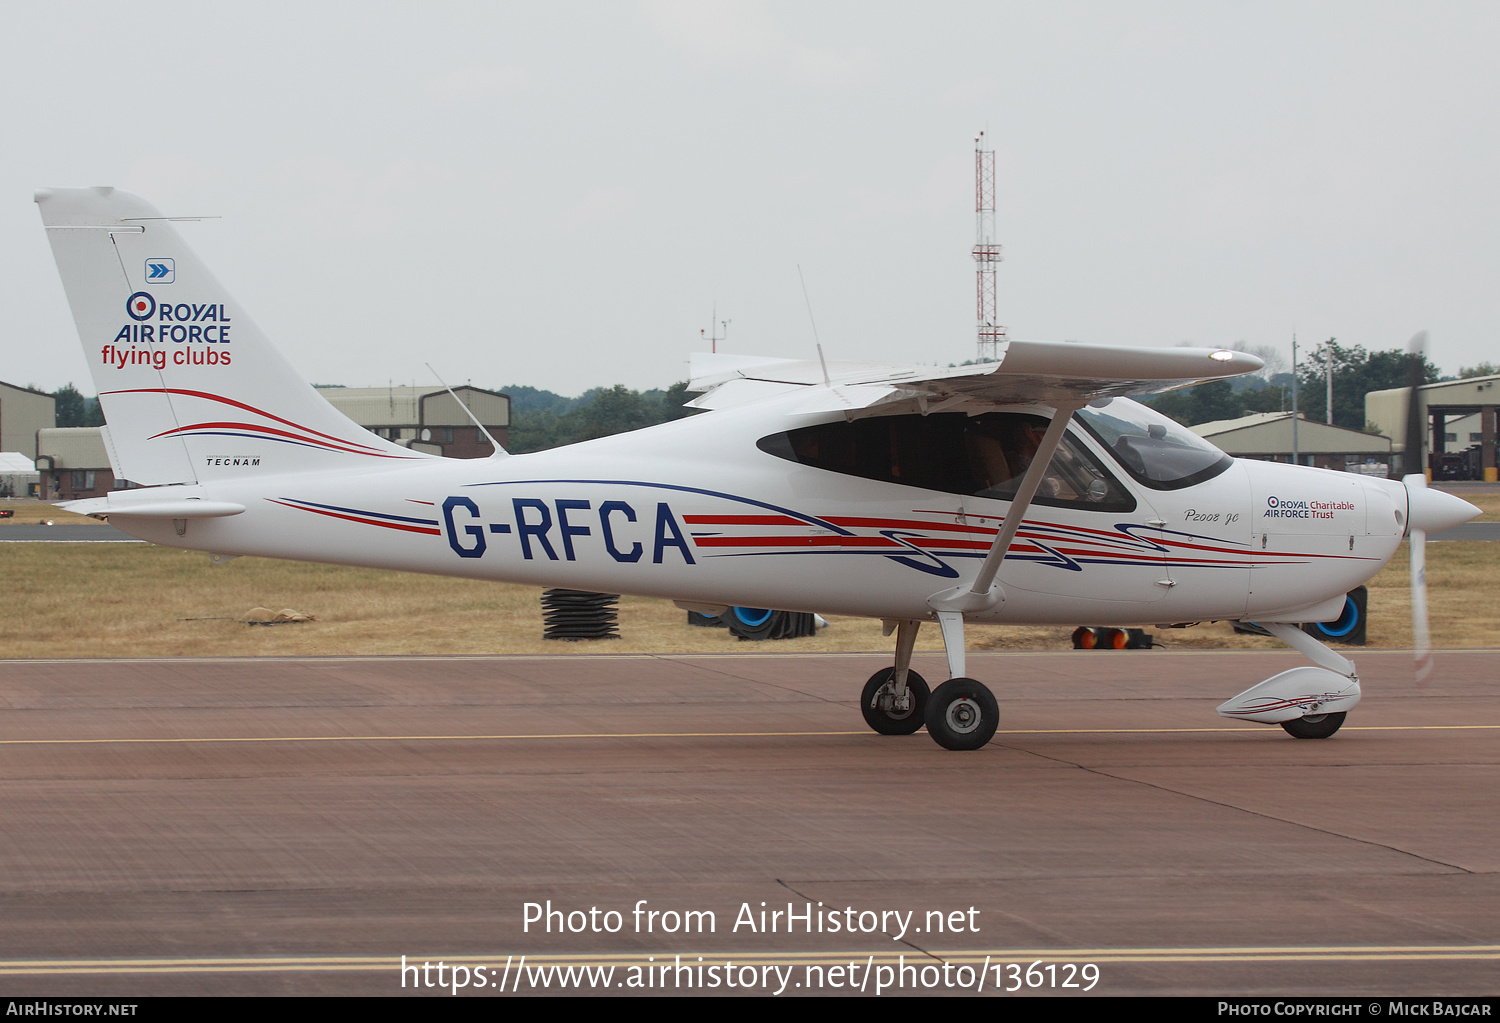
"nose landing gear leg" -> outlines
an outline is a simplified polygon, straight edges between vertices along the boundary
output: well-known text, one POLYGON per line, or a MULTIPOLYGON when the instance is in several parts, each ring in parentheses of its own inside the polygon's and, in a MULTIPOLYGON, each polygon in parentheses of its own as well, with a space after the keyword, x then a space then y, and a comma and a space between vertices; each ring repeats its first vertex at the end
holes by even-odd
POLYGON ((892 735, 912 734, 922 727, 929 688, 923 677, 909 668, 920 622, 903 620, 898 623, 894 666, 877 671, 867 682, 862 693, 861 708, 866 723, 878 733, 892 735))

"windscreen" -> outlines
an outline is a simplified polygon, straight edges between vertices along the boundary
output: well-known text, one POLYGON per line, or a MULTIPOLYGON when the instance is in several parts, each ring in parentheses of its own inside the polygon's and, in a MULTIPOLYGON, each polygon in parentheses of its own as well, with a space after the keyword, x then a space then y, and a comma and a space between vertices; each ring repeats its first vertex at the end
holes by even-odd
POLYGON ((1232 464, 1232 458, 1191 431, 1153 410, 1128 399, 1116 398, 1099 407, 1089 406, 1078 411, 1075 416, 1113 456, 1132 477, 1146 486, 1162 490, 1181 489, 1217 476, 1232 464))

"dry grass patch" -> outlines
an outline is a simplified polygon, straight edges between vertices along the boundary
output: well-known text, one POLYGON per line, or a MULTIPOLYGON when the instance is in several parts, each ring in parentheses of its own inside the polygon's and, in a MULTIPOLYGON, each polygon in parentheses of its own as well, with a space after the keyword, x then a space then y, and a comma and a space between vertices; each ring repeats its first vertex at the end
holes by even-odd
MULTIPOLYGON (((890 651, 893 640, 881 636, 879 621, 836 617, 813 638, 755 644, 740 642, 723 630, 687 627, 684 613, 665 600, 625 597, 620 602, 620 640, 567 643, 541 639, 540 590, 515 585, 247 557, 213 567, 205 554, 139 544, 40 544, 3 545, 9 587, 0 608, 7 626, 0 635, 0 657, 318 656, 325 655, 682 653, 697 652, 768 653, 890 651), (317 622, 253 627, 239 620, 255 606, 293 609, 317 616, 317 622)), ((1428 545, 1431 614, 1437 646, 1493 646, 1500 608, 1493 581, 1500 570, 1500 544, 1444 542, 1428 545)), ((1406 548, 1370 583, 1371 645, 1400 647, 1411 644, 1406 548)), ((970 631, 974 650, 1067 650, 1071 628, 978 626, 970 631)), ((1220 623, 1159 634, 1174 648, 1280 648, 1276 640, 1234 634, 1228 624, 1220 623)), ((918 649, 941 650, 937 629, 923 629, 918 649)))
POLYGON ((1500 521, 1500 492, 1473 493, 1469 492, 1457 492, 1455 495, 1481 508, 1482 514, 1473 521, 1500 521))
MULTIPOLYGON (((748 648, 724 630, 688 627, 685 613, 666 601, 624 596, 620 604, 621 640, 570 643, 543 640, 539 589, 515 585, 247 557, 214 567, 203 553, 133 544, 16 544, 3 547, 11 585, 2 605, 8 626, 0 637, 0 657, 264 656, 567 653, 743 652, 748 648), (244 624, 245 612, 256 606, 314 614, 316 622, 265 626, 244 624)), ((884 649, 878 621, 839 619, 817 637, 747 647, 776 652, 884 649)), ((941 644, 934 633, 923 646, 937 650, 941 644)))
MULTIPOLYGON (((1500 626, 1500 593, 1495 584, 1500 575, 1500 543, 1468 542, 1429 542, 1426 547, 1429 617, 1434 647, 1484 647, 1497 645, 1496 629, 1500 626)), ((1371 645, 1411 647, 1409 547, 1404 543, 1388 566, 1369 583, 1372 625, 1379 623, 1379 632, 1371 628, 1371 645)))
POLYGON ((35 500, 22 500, 0 499, 0 509, 8 509, 14 511, 14 516, 7 518, 0 518, 0 527, 9 524, 35 525, 50 520, 54 525, 99 524, 95 519, 64 510, 52 504, 35 500))

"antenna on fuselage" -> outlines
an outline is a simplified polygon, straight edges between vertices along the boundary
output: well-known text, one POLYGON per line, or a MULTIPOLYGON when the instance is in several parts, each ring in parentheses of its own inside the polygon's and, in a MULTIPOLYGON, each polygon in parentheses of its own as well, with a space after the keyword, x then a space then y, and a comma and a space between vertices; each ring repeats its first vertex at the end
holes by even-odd
POLYGON ((831 386, 831 382, 817 330, 814 316, 811 308, 810 299, 800 263, 797 266, 799 277, 804 295, 804 299, 815 340, 815 345, 826 386, 831 386))
POLYGON ((469 407, 440 376, 430 363, 426 363, 427 368, 455 400, 476 426, 490 442, 494 453, 489 457, 503 457, 508 455, 504 448, 500 445, 469 407))

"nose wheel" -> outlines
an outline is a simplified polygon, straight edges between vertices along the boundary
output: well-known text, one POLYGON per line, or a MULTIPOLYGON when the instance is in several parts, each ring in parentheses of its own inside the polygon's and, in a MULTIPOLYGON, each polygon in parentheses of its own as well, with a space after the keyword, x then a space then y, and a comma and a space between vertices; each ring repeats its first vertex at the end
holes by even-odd
POLYGON ((1281 722, 1282 728, 1294 737, 1301 739, 1320 739, 1329 737, 1339 730, 1346 718, 1346 712, 1338 712, 1318 715, 1312 715, 1281 722))
POLYGON ((895 666, 876 671, 867 682, 862 692, 861 707, 865 722, 876 732, 888 735, 906 735, 914 733, 923 726, 925 706, 929 698, 929 686, 918 672, 907 670, 906 692, 899 697, 895 692, 894 682, 895 666))
POLYGON ((974 679, 954 678, 942 684, 927 700, 925 718, 929 734, 938 744, 949 750, 973 750, 981 748, 990 741, 997 729, 999 715, 997 702, 988 688, 974 679))

